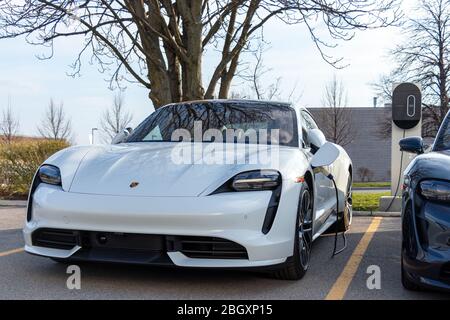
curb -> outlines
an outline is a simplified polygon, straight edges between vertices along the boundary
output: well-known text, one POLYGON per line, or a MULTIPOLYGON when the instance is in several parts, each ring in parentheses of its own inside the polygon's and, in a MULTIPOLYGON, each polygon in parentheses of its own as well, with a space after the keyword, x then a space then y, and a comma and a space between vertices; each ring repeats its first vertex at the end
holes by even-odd
POLYGON ((27 201, 25 200, 0 200, 0 207, 26 207, 27 205, 27 201))
POLYGON ((376 192, 379 191, 389 191, 390 189, 391 188, 383 187, 353 187, 352 190, 357 192, 359 191, 363 191, 367 192, 372 191, 376 192))
POLYGON ((362 211, 353 211, 353 216, 366 217, 401 217, 401 213, 399 212, 390 212, 362 211))

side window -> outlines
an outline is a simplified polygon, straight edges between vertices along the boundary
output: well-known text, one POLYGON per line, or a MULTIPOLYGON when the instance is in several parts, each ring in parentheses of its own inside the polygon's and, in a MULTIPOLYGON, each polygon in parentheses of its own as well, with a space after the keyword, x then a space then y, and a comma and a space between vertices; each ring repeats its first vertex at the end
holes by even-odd
POLYGON ((146 135, 143 140, 146 141, 163 141, 163 138, 160 130, 159 125, 155 127, 146 135))
POLYGON ((303 110, 301 111, 302 123, 303 148, 310 148, 310 142, 308 139, 308 131, 314 129, 318 129, 318 127, 311 115, 307 112, 303 110))

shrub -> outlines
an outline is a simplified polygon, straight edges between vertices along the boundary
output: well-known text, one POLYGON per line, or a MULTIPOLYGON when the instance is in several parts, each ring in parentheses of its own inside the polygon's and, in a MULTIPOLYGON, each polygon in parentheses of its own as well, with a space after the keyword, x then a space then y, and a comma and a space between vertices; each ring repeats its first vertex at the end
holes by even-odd
POLYGON ((374 173, 369 169, 365 167, 360 167, 359 169, 358 167, 357 173, 359 177, 361 182, 365 182, 365 181, 369 182, 373 179, 374 173))
POLYGON ((45 140, 31 139, 29 140, 21 140, 6 144, 0 144, 0 197, 11 198, 26 198, 33 177, 37 169, 42 163, 46 159, 51 155, 60 150, 69 146, 68 142, 61 140, 45 140))

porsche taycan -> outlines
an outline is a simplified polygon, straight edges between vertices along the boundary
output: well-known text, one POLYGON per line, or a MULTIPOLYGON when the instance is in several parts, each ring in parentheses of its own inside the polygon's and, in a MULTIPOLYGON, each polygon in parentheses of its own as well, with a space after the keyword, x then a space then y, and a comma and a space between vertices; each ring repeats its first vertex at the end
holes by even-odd
POLYGON ((266 269, 281 279, 300 279, 308 269, 313 241, 328 229, 345 231, 350 224, 352 213, 352 162, 343 148, 327 141, 308 110, 284 103, 232 100, 207 100, 172 104, 159 108, 134 129, 124 130, 108 145, 73 146, 58 152, 45 161, 37 171, 29 195, 26 225, 23 230, 26 252, 64 262, 86 260, 90 261, 215 268, 251 268, 266 269))

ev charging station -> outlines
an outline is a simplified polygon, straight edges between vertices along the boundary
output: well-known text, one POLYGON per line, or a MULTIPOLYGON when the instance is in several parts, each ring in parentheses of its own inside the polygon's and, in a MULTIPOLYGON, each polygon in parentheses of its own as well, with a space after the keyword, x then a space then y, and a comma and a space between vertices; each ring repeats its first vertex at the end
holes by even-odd
POLYGON ((414 155, 406 153, 400 152, 399 142, 401 139, 414 136, 421 136, 422 126, 422 95, 420 86, 412 83, 402 83, 393 85, 392 108, 392 126, 391 149, 391 197, 382 197, 380 200, 380 211, 401 211, 401 198, 397 198, 402 193, 403 173, 406 168, 413 159, 414 155))

